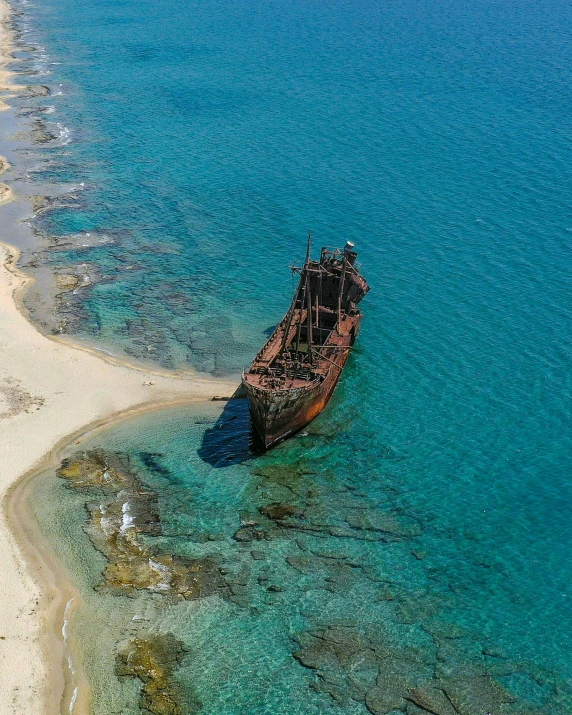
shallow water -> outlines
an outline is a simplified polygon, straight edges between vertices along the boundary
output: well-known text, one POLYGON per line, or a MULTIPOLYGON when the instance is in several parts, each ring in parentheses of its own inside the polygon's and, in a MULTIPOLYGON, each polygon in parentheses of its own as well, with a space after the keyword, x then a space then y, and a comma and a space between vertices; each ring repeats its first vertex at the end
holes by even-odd
POLYGON ((499 652, 521 669, 499 677, 522 701, 547 713, 572 711, 566 683, 572 676, 571 644, 569 486, 570 356, 569 166, 570 8, 565 4, 341 3, 195 3, 107 2, 80 6, 67 0, 47 0, 39 4, 18 3, 23 40, 46 48, 43 64, 33 51, 20 60, 23 68, 33 62, 53 95, 18 102, 51 110, 43 116, 56 139, 20 150, 21 166, 29 166, 30 193, 70 190, 42 211, 32 225, 45 236, 42 252, 23 258, 32 272, 45 266, 82 280, 75 290, 58 291, 58 317, 45 325, 113 351, 174 367, 189 365, 218 374, 237 372, 253 355, 286 308, 290 291, 287 263, 303 255, 304 237, 311 227, 317 245, 355 241, 371 291, 364 302, 365 318, 357 346, 330 407, 307 432, 263 457, 248 454, 248 422, 240 404, 229 404, 222 430, 213 424, 220 406, 213 406, 204 425, 193 412, 176 410, 135 420, 96 438, 94 444, 129 455, 140 479, 157 491, 164 530, 180 536, 157 537, 161 548, 195 556, 213 552, 234 579, 235 601, 220 595, 173 605, 164 594, 139 594, 137 599, 91 591, 106 563, 83 535, 86 497, 51 479, 43 487, 70 507, 60 517, 70 530, 83 558, 69 552, 70 569, 93 563, 83 584, 87 604, 75 627, 97 632, 101 612, 117 614, 100 653, 87 655, 99 713, 116 712, 122 690, 137 691, 132 680, 113 676, 114 651, 140 601, 157 629, 173 633, 191 648, 179 678, 196 692, 205 713, 366 711, 362 701, 339 702, 308 683, 349 689, 343 672, 316 674, 293 658, 295 634, 350 619, 359 633, 372 628, 401 646, 414 644, 436 662, 434 631, 443 621, 464 628, 464 638, 442 637, 443 663, 483 668, 483 650, 499 652), (233 538, 242 521, 269 521, 259 510, 267 503, 293 501, 301 509, 297 527, 278 525, 270 538, 241 543, 233 538))
MULTIPOLYGON (((122 423, 69 449, 69 453, 97 448, 109 454, 122 453, 143 486, 158 495, 162 534, 142 538, 157 553, 212 561, 225 580, 222 589, 185 600, 170 586, 128 588, 121 592, 101 575, 108 562, 94 549, 86 533, 86 505, 97 512, 105 501, 96 489, 67 487, 49 473, 37 485, 36 509, 49 541, 56 544, 85 600, 73 621, 94 690, 94 712, 137 712, 132 679, 114 676, 116 645, 139 633, 170 633, 189 649, 175 678, 192 692, 184 702, 200 702, 202 707, 181 712, 262 713, 366 712, 363 699, 375 686, 376 676, 388 679, 410 668, 403 690, 428 683, 469 683, 489 673, 516 697, 517 705, 493 712, 566 713, 571 708, 566 621, 549 631, 550 620, 566 613, 556 577, 550 589, 539 585, 542 530, 529 534, 531 513, 550 506, 546 494, 537 493, 517 520, 512 519, 520 488, 507 482, 495 497, 478 497, 464 485, 413 483, 406 467, 408 458, 378 444, 381 467, 366 464, 373 436, 341 431, 332 439, 332 421, 324 414, 307 433, 262 457, 248 457, 248 432, 242 416, 225 423, 220 404, 202 408, 169 410, 122 423), (334 662, 320 654, 304 656, 307 636, 327 629, 355 647, 356 639, 375 639, 384 650, 380 661, 366 662, 370 647, 359 640, 359 659, 334 662), (241 456, 244 461, 224 466, 210 458, 212 443, 205 444, 205 428, 220 432, 215 455, 241 456)), ((458 711, 477 714, 486 697, 458 711)), ((345 396, 342 391, 335 397, 334 412, 340 415, 345 396)), ((559 558, 555 553, 547 567, 558 577, 559 558)), ((123 490, 118 502, 131 499, 123 490)), ((134 505, 122 511, 139 513, 134 505)))

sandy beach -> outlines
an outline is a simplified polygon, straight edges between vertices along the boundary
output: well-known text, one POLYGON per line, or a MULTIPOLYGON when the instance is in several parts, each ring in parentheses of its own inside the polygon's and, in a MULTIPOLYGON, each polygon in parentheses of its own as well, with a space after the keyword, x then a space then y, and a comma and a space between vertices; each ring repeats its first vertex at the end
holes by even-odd
MULTIPOLYGON (((41 334, 25 317, 20 298, 30 281, 16 266, 18 252, 10 246, 10 229, 5 224, 0 231, 0 381, 0 490, 3 507, 0 513, 0 549, 3 554, 0 581, 0 714, 27 714, 44 712, 48 701, 50 711, 59 712, 62 684, 48 682, 50 672, 61 665, 61 657, 48 635, 49 618, 60 608, 57 579, 40 581, 42 546, 35 543, 36 564, 25 561, 20 542, 8 527, 7 496, 18 481, 47 461, 58 445, 94 425, 100 424, 131 410, 151 409, 156 406, 228 395, 235 389, 235 383, 198 376, 161 373, 126 365, 90 350, 71 346, 64 341, 41 334)), ((11 85, 6 85, 10 74, 5 68, 10 38, 4 23, 10 8, 0 0, 0 39, 3 51, 0 66, 0 109, 7 109, 11 85)), ((12 199, 12 188, 0 183, 0 204, 12 199)), ((12 519, 18 520, 18 503, 13 494, 10 505, 12 519)), ((6 160, 0 156, 0 172, 8 168, 6 160)))
MULTIPOLYGON (((70 436, 131 410, 137 411, 167 404, 230 395, 237 384, 214 379, 170 376, 110 362, 94 353, 75 348, 40 334, 26 319, 17 307, 18 296, 25 287, 28 279, 15 267, 16 251, 1 243, 0 248, 0 324, 1 339, 0 360, 0 465, 0 491, 5 506, 6 496, 17 481, 46 462, 59 443, 69 441, 70 436)), ((26 565, 22 551, 9 527, 5 507, 0 514, 0 548, 3 554, 3 567, 0 579, 0 672, 1 686, 0 713, 38 713, 43 711, 44 695, 49 685, 46 681, 51 666, 45 654, 49 645, 46 616, 58 594, 52 590, 45 593, 38 581, 38 564, 34 570, 26 565)), ((12 517, 17 519, 17 504, 11 503, 12 517)))

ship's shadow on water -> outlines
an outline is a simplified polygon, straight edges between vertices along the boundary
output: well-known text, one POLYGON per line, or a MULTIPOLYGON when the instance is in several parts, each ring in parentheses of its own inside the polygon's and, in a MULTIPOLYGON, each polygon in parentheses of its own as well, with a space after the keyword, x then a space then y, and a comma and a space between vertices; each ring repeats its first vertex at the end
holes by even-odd
POLYGON ((252 428, 249 411, 248 399, 238 391, 227 401, 221 414, 214 425, 205 431, 199 448, 197 452, 202 461, 216 468, 222 468, 248 461, 264 453, 264 446, 252 428))
MULTIPOLYGON (((198 455, 202 461, 216 468, 221 468, 242 463, 261 455, 266 451, 262 442, 251 425, 248 400, 244 388, 240 385, 231 398, 227 400, 222 413, 213 426, 204 432, 200 447, 197 451, 198 455)), ((263 332, 267 337, 271 336, 278 324, 270 326, 263 332)))

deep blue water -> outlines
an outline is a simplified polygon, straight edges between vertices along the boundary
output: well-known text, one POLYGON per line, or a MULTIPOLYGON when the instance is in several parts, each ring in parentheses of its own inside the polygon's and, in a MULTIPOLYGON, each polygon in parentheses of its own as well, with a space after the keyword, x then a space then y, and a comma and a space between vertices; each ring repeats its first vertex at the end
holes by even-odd
MULTIPOLYGON (((260 508, 259 465, 294 465, 317 476, 313 507, 345 519, 328 493, 358 487, 360 507, 413 519, 421 530, 388 549, 343 544, 353 559, 382 564, 405 589, 411 629, 439 616, 552 673, 561 684, 572 678, 570 419, 571 414, 570 309, 572 219, 570 211, 571 6, 563 2, 343 2, 139 1, 74 3, 69 0, 45 0, 24 6, 30 30, 23 38, 47 48, 40 81, 62 91, 36 103, 56 110, 45 117, 61 138, 45 146, 33 176, 36 181, 83 185, 75 206, 44 212, 35 223, 45 234, 68 237, 71 249, 46 252, 43 259, 57 270, 91 274, 94 284, 60 301, 71 333, 102 347, 166 365, 233 374, 249 361, 287 306, 291 287, 287 264, 303 255, 306 233, 312 228, 317 245, 354 241, 370 287, 360 339, 332 404, 309 431, 264 457, 221 468, 201 449, 202 431, 179 412, 134 423, 102 441, 136 456, 151 441, 176 483, 160 482, 162 515, 168 521, 183 488, 192 491, 194 480, 245 480, 245 503, 237 504, 235 492, 217 491, 228 523, 220 549, 230 559, 242 509, 260 508), (438 615, 423 605, 438 595, 438 615)), ((271 545, 269 557, 288 587, 282 606, 246 627, 239 610, 202 624, 201 637, 216 643, 235 627, 236 644, 253 627, 257 654, 267 649, 271 666, 255 688, 259 704, 248 711, 213 696, 225 678, 197 686, 208 713, 316 712, 319 707, 365 712, 364 704, 336 705, 327 693, 307 699, 303 667, 291 658, 290 630, 315 627, 316 611, 328 609, 327 588, 304 609, 295 574, 280 571, 291 540, 283 534, 271 545), (269 676, 280 663, 282 677, 269 676)), ((387 611, 372 605, 371 581, 330 598, 333 617, 350 611, 358 624, 392 622, 387 611)), ((544 712, 572 712, 572 700, 549 702, 548 685, 526 685, 513 675, 515 693, 544 712)), ((231 464, 245 445, 241 420, 231 445, 217 444, 231 464)), ((248 677, 236 675, 241 702, 248 702, 248 677)), ((234 657, 247 665, 252 650, 235 645, 234 657)), ((143 479, 154 479, 149 466, 137 461, 143 479)), ((217 656, 205 646, 205 668, 217 656)), ((200 489, 194 517, 202 513, 200 489)))

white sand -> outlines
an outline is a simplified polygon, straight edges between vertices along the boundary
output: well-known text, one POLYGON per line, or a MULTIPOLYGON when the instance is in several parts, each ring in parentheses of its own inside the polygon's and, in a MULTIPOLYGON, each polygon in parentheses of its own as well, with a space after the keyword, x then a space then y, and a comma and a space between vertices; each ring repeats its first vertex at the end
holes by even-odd
MULTIPOLYGON (((58 442, 94 422, 104 422, 112 416, 131 408, 232 394, 237 383, 206 378, 169 376, 109 362, 98 355, 46 337, 37 331, 23 316, 17 306, 17 296, 28 280, 14 265, 15 251, 0 243, 0 496, 4 502, 7 491, 21 477, 45 460, 58 442)), ((6 509, 0 510, 0 552, 2 556, 0 577, 0 713, 41 713, 46 688, 53 686, 45 682, 48 671, 44 653, 46 646, 44 629, 46 604, 45 591, 41 609, 36 608, 42 595, 34 570, 28 568, 7 522, 6 509)))
MULTIPOLYGON (((29 279, 15 267, 17 252, 9 247, 9 230, 2 225, 0 208, 0 240, 7 243, 0 243, 0 495, 3 507, 0 513, 0 714, 38 714, 46 711, 46 693, 54 693, 49 709, 59 713, 57 689, 47 679, 53 668, 48 652, 47 615, 54 593, 38 582, 38 566, 24 561, 23 554, 7 523, 6 496, 11 487, 24 475, 44 461, 59 442, 95 422, 104 422, 112 416, 135 407, 233 394, 237 383, 192 376, 153 372, 125 365, 94 352, 71 346, 62 341, 44 336, 25 318, 20 306, 19 297, 29 279)), ((7 74, 0 57, 0 110, 5 107, 7 74)), ((0 41, 5 55, 10 38, 6 29, 1 27, 0 41)), ((11 520, 18 519, 18 502, 10 501, 11 520)), ((6 17, 7 7, 4 0, 0 0, 0 22, 6 17)), ((0 201, 11 196, 0 184, 0 201)), ((42 545, 36 544, 36 549, 41 553, 42 545)))

